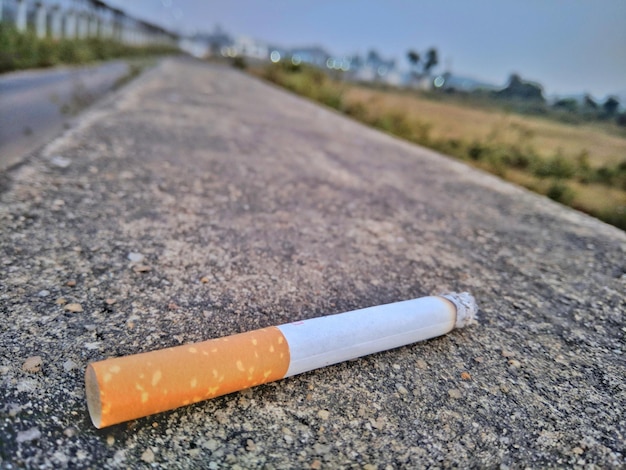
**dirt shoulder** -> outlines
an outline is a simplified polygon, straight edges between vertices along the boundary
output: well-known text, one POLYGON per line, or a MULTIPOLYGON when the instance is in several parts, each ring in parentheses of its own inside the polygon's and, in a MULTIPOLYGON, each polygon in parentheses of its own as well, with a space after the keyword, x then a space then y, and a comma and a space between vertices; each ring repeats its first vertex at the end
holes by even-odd
POLYGON ((0 467, 67 467, 278 468, 390 468, 596 465, 606 468, 624 466, 624 336, 626 235, 621 231, 431 151, 399 141, 235 71, 185 60, 169 60, 84 115, 81 124, 4 178, 0 200, 0 467), (434 339, 102 430, 91 426, 85 402, 83 376, 87 362, 208 339, 266 326, 448 291, 472 291, 480 305, 479 325, 434 339))

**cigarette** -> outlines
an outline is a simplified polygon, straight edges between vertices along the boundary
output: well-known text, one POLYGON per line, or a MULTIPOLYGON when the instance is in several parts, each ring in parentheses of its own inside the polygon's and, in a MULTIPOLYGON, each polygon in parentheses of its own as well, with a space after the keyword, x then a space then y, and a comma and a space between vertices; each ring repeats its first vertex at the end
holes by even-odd
POLYGON ((469 293, 453 293, 440 296, 432 296, 372 307, 275 326, 202 342, 90 363, 86 369, 85 380, 88 410, 94 426, 100 428, 158 413, 363 356, 436 337, 473 322, 477 312, 476 302, 469 293))

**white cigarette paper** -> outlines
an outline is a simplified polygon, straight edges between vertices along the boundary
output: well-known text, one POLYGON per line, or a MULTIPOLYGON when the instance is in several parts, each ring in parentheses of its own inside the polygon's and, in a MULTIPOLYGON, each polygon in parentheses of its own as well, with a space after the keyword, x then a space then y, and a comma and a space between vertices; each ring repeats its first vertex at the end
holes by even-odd
POLYGON ((477 311, 475 300, 469 293, 426 297, 356 310, 344 313, 310 319, 278 326, 286 339, 290 352, 290 362, 286 377, 378 352, 433 338, 447 333, 456 328, 465 326, 474 319, 477 311))
POLYGON ((203 342, 92 363, 88 365, 85 376, 88 408, 93 424, 99 428, 164 411, 359 357, 436 337, 474 322, 478 305, 469 293, 451 293, 388 304, 271 327, 203 342))

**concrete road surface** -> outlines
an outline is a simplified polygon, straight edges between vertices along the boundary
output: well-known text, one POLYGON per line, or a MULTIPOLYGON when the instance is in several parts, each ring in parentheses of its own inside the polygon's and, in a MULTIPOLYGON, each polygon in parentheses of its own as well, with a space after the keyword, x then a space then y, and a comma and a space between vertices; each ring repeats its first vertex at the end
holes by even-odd
POLYGON ((57 468, 419 468, 430 467, 493 468, 623 468, 625 464, 626 404, 625 351, 626 235, 619 230, 436 153, 392 138, 231 69, 171 59, 83 116, 79 126, 6 176, 0 201, 0 467, 57 468), (480 303, 479 324, 429 341, 382 353, 97 431, 88 420, 82 375, 88 362, 183 344, 268 326, 446 291, 471 291, 480 303))
POLYGON ((43 145, 61 132, 65 124, 80 110, 111 89, 118 79, 128 73, 128 64, 123 61, 113 61, 94 66, 18 72, 0 76, 0 172, 21 161, 25 156, 43 145))

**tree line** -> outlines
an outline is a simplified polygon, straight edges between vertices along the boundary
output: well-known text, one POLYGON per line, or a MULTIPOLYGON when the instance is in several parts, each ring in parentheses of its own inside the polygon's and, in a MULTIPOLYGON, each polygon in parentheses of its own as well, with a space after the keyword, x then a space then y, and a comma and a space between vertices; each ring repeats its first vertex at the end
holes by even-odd
MULTIPOLYGON (((558 99, 551 103, 545 98, 541 84, 531 81, 523 80, 519 74, 511 74, 505 87, 496 91, 488 91, 479 89, 471 92, 463 92, 447 87, 440 91, 450 93, 458 92, 471 94, 479 98, 486 98, 505 103, 517 111, 533 114, 547 114, 568 122, 591 121, 614 121, 618 126, 626 127, 626 111, 621 111, 621 104, 618 97, 611 95, 601 102, 596 100, 589 94, 584 95, 582 100, 570 97, 558 99)), ((439 54, 436 48, 432 47, 421 53, 415 49, 409 49, 406 54, 406 58, 410 66, 411 74, 415 80, 431 79, 432 70, 439 64, 439 54)))

